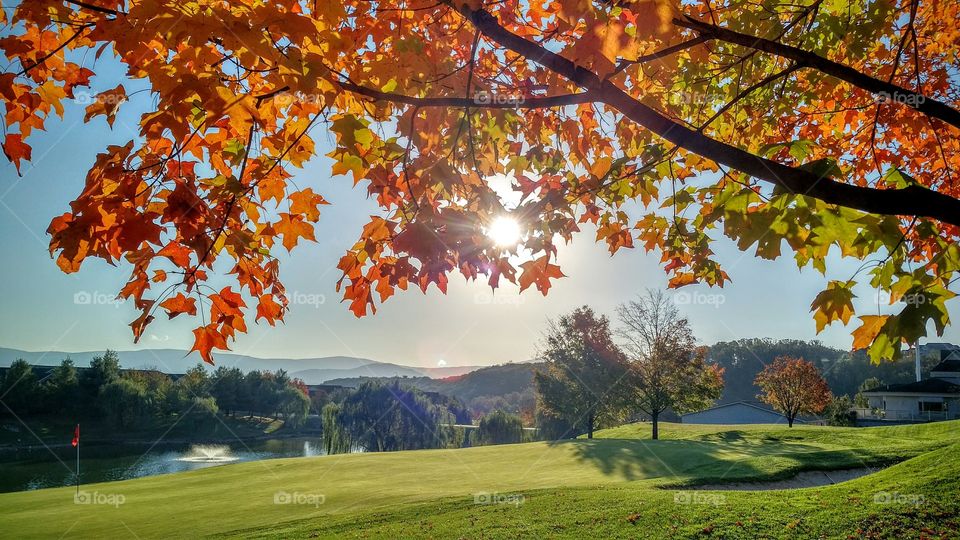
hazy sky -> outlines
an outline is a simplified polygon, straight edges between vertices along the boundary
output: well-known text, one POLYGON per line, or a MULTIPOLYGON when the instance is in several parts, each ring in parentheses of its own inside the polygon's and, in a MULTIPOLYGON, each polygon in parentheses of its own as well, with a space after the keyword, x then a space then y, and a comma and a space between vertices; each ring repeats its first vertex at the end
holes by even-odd
MULTIPOLYGON (((657 253, 646 254, 642 249, 623 250, 611 259, 604 246, 593 243, 594 231, 586 230, 560 252, 560 264, 567 278, 557 281, 546 299, 532 288, 521 295, 509 283, 492 295, 483 282, 467 283, 458 275, 452 276, 446 297, 433 288, 425 295, 416 290, 400 293, 380 306, 376 315, 357 320, 333 289, 340 276, 335 266, 342 252, 356 241, 361 227, 378 208, 366 199, 363 184, 354 190, 351 178, 330 177, 330 162, 321 156, 294 177, 298 186, 322 193, 333 205, 323 208, 316 244, 300 245, 290 257, 282 252, 282 276, 293 303, 285 323, 275 328, 249 320, 250 331, 230 346, 237 353, 266 357, 305 357, 347 355, 420 366, 490 364, 530 359, 546 320, 584 303, 612 316, 616 305, 648 287, 665 287, 666 281, 657 253)), ((113 267, 99 260, 87 260, 78 274, 63 275, 48 254, 46 228, 53 217, 68 210, 68 202, 79 193, 96 153, 109 144, 123 144, 135 135, 136 120, 150 98, 143 92, 126 105, 111 132, 102 116, 90 124, 82 124, 83 104, 70 104, 64 120, 48 119, 47 130, 31 137, 34 158, 18 179, 14 167, 3 158, 0 168, 0 346, 32 350, 87 350, 149 348, 191 348, 194 321, 185 317, 169 322, 158 316, 137 346, 127 324, 137 316, 132 303, 116 304, 113 299, 130 274, 128 266, 113 267)), ((849 347, 852 328, 836 324, 817 336, 808 306, 829 278, 849 279, 860 262, 835 258, 826 278, 810 268, 799 271, 790 255, 770 263, 739 251, 728 239, 717 243, 718 257, 734 281, 722 289, 694 286, 681 288, 679 300, 700 341, 706 344, 745 337, 818 339, 844 349, 849 347)), ((858 286, 857 310, 861 314, 877 313, 876 294, 868 287, 858 286)), ((327 152, 329 138, 319 126, 313 133, 321 155, 327 152)), ((117 79, 95 78, 94 91, 115 87, 117 79)), ((960 331, 951 327, 945 336, 931 341, 960 341, 960 331)), ((128 94, 143 87, 142 82, 127 84, 128 94)), ((865 272, 858 281, 868 282, 865 272)), ((955 312, 957 301, 948 304, 955 312)))

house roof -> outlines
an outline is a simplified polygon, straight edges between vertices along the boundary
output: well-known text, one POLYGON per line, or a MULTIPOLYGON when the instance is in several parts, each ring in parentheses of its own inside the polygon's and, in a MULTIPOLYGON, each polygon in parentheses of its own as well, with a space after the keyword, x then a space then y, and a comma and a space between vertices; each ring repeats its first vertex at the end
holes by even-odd
POLYGON ((960 359, 944 359, 939 363, 931 369, 931 372, 956 372, 960 373, 960 359))
POLYGON ((695 414, 712 411, 725 408, 739 405, 753 408, 761 410, 765 412, 772 413, 780 416, 784 416, 782 414, 770 407, 760 402, 748 401, 743 400, 741 401, 736 401, 718 405, 707 409, 681 415, 684 416, 691 414, 695 414))
POLYGON ((900 384, 888 385, 863 392, 865 394, 898 393, 917 393, 940 394, 960 394, 960 385, 941 379, 933 378, 915 382, 900 384))

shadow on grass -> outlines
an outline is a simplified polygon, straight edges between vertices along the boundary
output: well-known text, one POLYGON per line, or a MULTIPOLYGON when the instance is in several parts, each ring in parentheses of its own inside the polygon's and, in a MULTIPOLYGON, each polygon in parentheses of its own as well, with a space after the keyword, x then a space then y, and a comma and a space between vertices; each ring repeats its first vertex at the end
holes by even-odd
POLYGON ((731 431, 731 435, 715 441, 614 439, 559 441, 553 445, 570 445, 578 459, 600 470, 605 474, 619 476, 629 481, 649 479, 663 479, 674 485, 692 485, 705 483, 779 480, 789 478, 804 470, 834 470, 852 468, 886 466, 906 458, 864 449, 847 449, 827 450, 815 445, 746 439, 731 431))

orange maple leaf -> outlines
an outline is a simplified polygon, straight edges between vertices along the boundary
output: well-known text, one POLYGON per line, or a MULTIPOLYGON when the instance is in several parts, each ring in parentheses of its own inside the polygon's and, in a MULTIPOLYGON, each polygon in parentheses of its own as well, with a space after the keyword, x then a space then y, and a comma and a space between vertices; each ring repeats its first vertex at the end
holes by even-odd
POLYGON ((521 265, 522 271, 519 282, 521 292, 527 288, 532 284, 536 284, 537 288, 545 297, 552 284, 549 280, 565 277, 558 266, 549 263, 549 255, 545 255, 534 261, 529 261, 521 265))
POLYGON ((225 340, 215 324, 210 324, 193 330, 195 337, 195 342, 192 348, 189 352, 195 351, 199 352, 204 361, 210 365, 214 365, 212 350, 214 348, 225 350, 229 350, 225 340))
POLYGON ((14 163, 19 176, 21 172, 20 167, 21 160, 31 160, 31 146, 23 142, 21 134, 17 133, 11 133, 6 136, 4 144, 2 145, 3 151, 7 158, 14 163))
POLYGON ((183 313, 195 316, 197 312, 195 298, 187 297, 182 293, 176 293, 178 294, 162 302, 159 306, 166 310, 169 318, 171 319, 183 313))

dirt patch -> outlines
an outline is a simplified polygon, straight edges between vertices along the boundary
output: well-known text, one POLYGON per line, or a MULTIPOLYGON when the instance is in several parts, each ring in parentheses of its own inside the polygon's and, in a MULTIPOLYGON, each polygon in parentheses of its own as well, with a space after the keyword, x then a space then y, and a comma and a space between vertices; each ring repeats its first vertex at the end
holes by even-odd
POLYGON ((772 481, 750 482, 737 482, 691 486, 685 489, 698 490, 751 490, 775 490, 804 488, 826 486, 855 479, 870 474, 880 469, 860 468, 826 471, 804 471, 789 479, 772 481))

